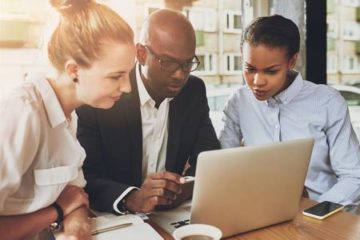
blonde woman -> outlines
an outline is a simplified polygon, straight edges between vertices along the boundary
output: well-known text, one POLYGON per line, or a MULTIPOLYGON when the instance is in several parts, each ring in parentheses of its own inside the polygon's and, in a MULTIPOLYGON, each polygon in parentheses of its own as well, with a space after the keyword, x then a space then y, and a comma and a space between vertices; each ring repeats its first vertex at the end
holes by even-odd
POLYGON ((26 81, 0 100, 0 204, 0 238, 4 240, 42 238, 43 234, 50 224, 56 222, 63 225, 65 234, 73 239, 90 239, 90 232, 87 222, 88 195, 82 190, 85 184, 81 167, 86 154, 76 139, 77 118, 74 109, 84 104, 103 109, 111 108, 123 93, 131 90, 128 75, 134 64, 135 52, 132 30, 125 21, 109 8, 90 0, 50 0, 51 5, 59 11, 61 18, 48 44, 48 53, 50 61, 58 73, 58 78, 48 78, 42 74, 31 74, 26 81))

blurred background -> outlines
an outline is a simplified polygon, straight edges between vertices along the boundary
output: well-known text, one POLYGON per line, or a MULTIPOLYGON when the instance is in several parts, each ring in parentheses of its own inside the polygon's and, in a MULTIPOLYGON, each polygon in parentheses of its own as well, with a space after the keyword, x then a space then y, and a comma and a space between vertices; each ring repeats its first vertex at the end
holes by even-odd
MULTIPOLYGON (((240 48, 240 40, 243 29, 253 18, 277 13, 292 19, 299 27, 302 39, 300 58, 296 68, 305 78, 317 83, 330 84, 341 92, 347 101, 355 130, 360 137, 360 44, 360 0, 226 0, 97 0, 108 5, 121 15, 133 28, 137 39, 142 24, 147 15, 159 8, 169 8, 181 11, 192 23, 196 31, 197 43, 197 49, 196 53, 202 63, 194 74, 202 78, 206 83, 211 116, 217 132, 221 124, 221 112, 228 97, 239 85, 244 84, 242 76, 242 66, 240 48)), ((41 62, 42 54, 46 54, 46 40, 57 21, 57 14, 50 6, 47 0, 0 0, 0 95, 9 87, 23 80, 29 71, 47 71, 46 62, 41 62)))

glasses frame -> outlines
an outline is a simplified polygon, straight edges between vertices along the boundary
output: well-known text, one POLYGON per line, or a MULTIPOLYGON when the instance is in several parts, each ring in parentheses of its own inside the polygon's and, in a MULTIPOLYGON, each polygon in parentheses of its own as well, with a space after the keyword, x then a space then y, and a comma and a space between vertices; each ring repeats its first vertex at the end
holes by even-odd
POLYGON ((151 55, 155 57, 157 61, 160 65, 161 66, 161 70, 167 72, 171 73, 176 72, 180 67, 182 71, 188 73, 195 71, 201 63, 199 59, 195 54, 193 58, 194 59, 196 60, 194 61, 182 63, 177 62, 179 61, 171 60, 165 60, 163 59, 158 55, 147 45, 143 45, 148 51, 151 55), (165 67, 164 68, 164 63, 167 63, 165 62, 176 63, 177 65, 177 66, 174 70, 170 70, 165 67), (195 68, 193 69, 187 70, 186 67, 189 64, 196 64, 195 68))

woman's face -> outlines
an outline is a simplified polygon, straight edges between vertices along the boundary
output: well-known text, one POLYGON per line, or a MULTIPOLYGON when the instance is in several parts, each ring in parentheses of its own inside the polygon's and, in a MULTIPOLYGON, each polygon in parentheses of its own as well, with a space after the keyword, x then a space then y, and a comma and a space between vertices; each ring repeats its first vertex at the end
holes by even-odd
POLYGON ((262 44, 255 46, 251 45, 246 42, 243 46, 243 72, 245 80, 255 96, 259 100, 266 100, 277 95, 279 93, 288 87, 289 81, 287 76, 289 71, 295 66, 297 55, 296 53, 289 61, 286 47, 278 47, 272 48, 262 44))
POLYGON ((135 48, 134 44, 128 43, 122 43, 110 41, 103 42, 103 47, 101 55, 98 59, 93 62, 90 68, 79 68, 78 75, 79 80, 77 90, 77 95, 80 101, 93 107, 105 109, 111 108, 115 102, 119 100, 122 93, 126 93, 131 91, 131 87, 129 78, 129 74, 135 63, 135 48))

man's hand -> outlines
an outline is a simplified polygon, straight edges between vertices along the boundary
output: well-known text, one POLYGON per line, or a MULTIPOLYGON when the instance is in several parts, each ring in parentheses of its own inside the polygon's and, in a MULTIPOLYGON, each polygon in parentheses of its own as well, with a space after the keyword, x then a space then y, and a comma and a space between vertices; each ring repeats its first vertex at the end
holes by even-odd
POLYGON ((185 201, 191 199, 193 191, 194 183, 195 182, 189 182, 181 185, 181 189, 182 189, 181 193, 177 196, 176 200, 175 200, 169 205, 160 205, 156 206, 156 210, 166 210, 174 208, 180 205, 185 201))
POLYGON ((140 190, 131 192, 126 201, 126 207, 130 210, 136 212, 151 212, 158 205, 171 205, 178 197, 182 190, 181 186, 185 181, 181 176, 175 173, 169 172, 159 172, 147 176, 142 185, 140 190))

